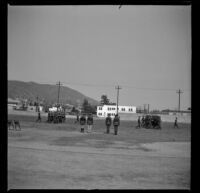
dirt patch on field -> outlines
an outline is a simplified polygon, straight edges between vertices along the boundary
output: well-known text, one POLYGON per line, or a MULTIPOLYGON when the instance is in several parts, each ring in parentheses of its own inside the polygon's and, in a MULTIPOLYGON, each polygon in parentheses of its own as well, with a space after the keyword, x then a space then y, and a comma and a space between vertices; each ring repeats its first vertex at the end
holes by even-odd
MULTIPOLYGON (((164 149, 161 147, 166 145, 161 143, 153 144, 141 144, 141 146, 136 146, 130 150, 111 148, 97 148, 69 146, 68 147, 56 146, 51 146, 40 143, 32 143, 28 145, 24 142, 20 143, 18 142, 14 144, 9 144, 8 155, 8 182, 9 188, 33 188, 72 189, 121 189, 158 189, 162 188, 173 189, 189 189, 190 179, 190 162, 189 155, 180 157, 180 147, 187 146, 190 144, 174 144, 170 147, 164 149), (152 152, 147 152, 142 150, 141 147, 153 150, 152 152), (172 154, 171 148, 176 148, 176 155, 172 154)), ((115 144, 120 144, 120 141, 115 144)))

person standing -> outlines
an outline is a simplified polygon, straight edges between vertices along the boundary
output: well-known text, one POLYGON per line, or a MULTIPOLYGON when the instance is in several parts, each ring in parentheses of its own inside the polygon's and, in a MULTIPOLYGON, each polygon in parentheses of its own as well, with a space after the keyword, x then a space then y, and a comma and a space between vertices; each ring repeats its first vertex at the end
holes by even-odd
POLYGON ((141 124, 140 115, 138 118, 138 123, 137 128, 141 128, 141 124))
POLYGON ((88 128, 87 131, 88 133, 92 132, 93 121, 93 117, 92 114, 89 114, 87 120, 87 124, 88 128))
POLYGON ((80 118, 80 124, 81 132, 84 133, 86 121, 86 119, 85 115, 82 115, 80 118))
POLYGON ((175 119, 174 125, 174 129, 176 126, 176 128, 180 128, 178 126, 177 120, 177 116, 175 119))
POLYGON ((118 115, 119 114, 116 114, 113 120, 114 131, 114 135, 117 135, 118 131, 118 127, 120 124, 120 119, 118 115))
POLYGON ((110 132, 110 127, 112 123, 112 120, 109 113, 108 116, 106 118, 105 123, 107 128, 106 133, 109 134, 110 132))
POLYGON ((50 112, 48 111, 47 123, 48 122, 50 122, 50 112))
POLYGON ((78 124, 80 119, 79 118, 79 113, 77 113, 76 116, 76 120, 74 121, 75 125, 77 122, 78 124))
POLYGON ((38 112, 38 119, 35 121, 38 122, 38 121, 41 122, 41 118, 40 109, 38 112))
POLYGON ((79 114, 77 112, 77 122, 79 122, 79 114))
POLYGON ((145 123, 145 118, 143 114, 141 122, 141 126, 144 127, 145 123))

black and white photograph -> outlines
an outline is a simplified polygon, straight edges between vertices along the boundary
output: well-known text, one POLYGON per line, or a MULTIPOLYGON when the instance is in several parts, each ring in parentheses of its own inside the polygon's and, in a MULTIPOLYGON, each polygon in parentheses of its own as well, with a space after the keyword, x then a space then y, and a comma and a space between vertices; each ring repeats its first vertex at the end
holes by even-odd
POLYGON ((7 11, 7 136, 7 189, 65 189, 102 190, 125 189, 129 190, 170 189, 191 190, 191 68, 192 55, 191 42, 191 4, 175 5, 30 5, 17 5, 7 4, 7 11))

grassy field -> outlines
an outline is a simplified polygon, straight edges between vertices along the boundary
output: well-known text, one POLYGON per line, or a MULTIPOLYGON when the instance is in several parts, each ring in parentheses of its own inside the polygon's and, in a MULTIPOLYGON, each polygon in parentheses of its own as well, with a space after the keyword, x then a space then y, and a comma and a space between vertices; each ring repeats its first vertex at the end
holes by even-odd
POLYGON ((163 122, 161 130, 149 129, 136 129, 137 121, 121 121, 118 135, 114 136, 113 127, 110 134, 105 134, 106 128, 103 120, 95 120, 92 133, 80 133, 80 125, 74 123, 75 118, 67 118, 65 123, 61 124, 46 123, 46 117, 42 117, 42 123, 36 123, 37 116, 13 115, 9 114, 7 119, 15 119, 20 121, 22 130, 20 131, 8 130, 8 182, 9 188, 47 188, 66 189, 70 188, 93 189, 136 189, 155 189, 159 188, 163 189, 168 188, 189 189, 190 185, 190 148, 191 132, 191 125, 188 123, 179 123, 179 129, 173 129, 173 123, 163 122))
MULTIPOLYGON (((74 145, 75 143, 83 141, 87 139, 93 138, 95 134, 95 139, 104 141, 105 142, 100 144, 96 146, 99 147, 104 146, 108 143, 112 143, 112 139, 115 140, 121 140, 130 143, 140 143, 163 142, 167 142, 190 141, 190 130, 191 124, 185 123, 179 123, 179 129, 173 129, 173 123, 163 122, 161 130, 151 129, 136 129, 137 123, 136 121, 121 121, 121 124, 119 128, 119 133, 114 139, 112 134, 108 135, 104 135, 106 130, 104 120, 95 120, 94 122, 92 135, 79 136, 73 137, 64 136, 66 137, 60 136, 54 143, 57 145, 74 145), (67 141, 66 138, 70 138, 67 141)), ((43 118, 42 123, 35 123, 36 117, 30 116, 13 115, 9 115, 8 118, 13 119, 20 120, 23 130, 31 128, 47 131, 55 130, 58 131, 74 131, 79 132, 80 128, 79 124, 74 124, 75 119, 70 118, 66 119, 66 122, 62 124, 51 124, 46 122, 47 118, 43 118)), ((111 133, 113 133, 113 128, 111 128, 111 133)), ((39 135, 37 139, 41 138, 39 135)))

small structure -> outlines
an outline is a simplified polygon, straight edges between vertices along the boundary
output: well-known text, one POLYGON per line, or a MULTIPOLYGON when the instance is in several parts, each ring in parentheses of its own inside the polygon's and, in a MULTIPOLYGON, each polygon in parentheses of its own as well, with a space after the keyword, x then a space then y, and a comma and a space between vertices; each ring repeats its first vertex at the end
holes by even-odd
MULTIPOLYGON (((49 108, 50 113, 51 112, 53 112, 57 111, 57 107, 53 107, 49 108)), ((59 108, 58 107, 58 109, 59 109, 59 108)))
MULTIPOLYGON (((101 106, 97 106, 97 116, 100 117, 104 117, 104 118, 108 116, 108 114, 113 118, 117 113, 117 106, 115 105, 105 105, 101 106)), ((121 114, 132 114, 136 113, 136 106, 118 106, 118 113, 121 114)))
POLYGON ((20 104, 20 101, 19 100, 15 100, 10 98, 9 97, 7 102, 8 106, 8 109, 12 109, 16 107, 18 107, 16 106, 20 104))

